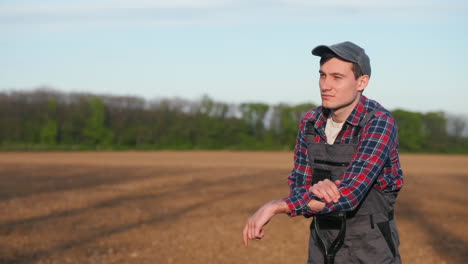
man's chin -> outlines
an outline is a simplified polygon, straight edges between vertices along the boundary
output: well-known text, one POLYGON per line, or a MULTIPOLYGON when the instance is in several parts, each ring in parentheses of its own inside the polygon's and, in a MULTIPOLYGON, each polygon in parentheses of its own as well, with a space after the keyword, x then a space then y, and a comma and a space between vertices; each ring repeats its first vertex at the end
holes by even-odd
POLYGON ((326 108, 327 109, 333 110, 337 107, 329 103, 326 103, 322 102, 322 107, 326 108))

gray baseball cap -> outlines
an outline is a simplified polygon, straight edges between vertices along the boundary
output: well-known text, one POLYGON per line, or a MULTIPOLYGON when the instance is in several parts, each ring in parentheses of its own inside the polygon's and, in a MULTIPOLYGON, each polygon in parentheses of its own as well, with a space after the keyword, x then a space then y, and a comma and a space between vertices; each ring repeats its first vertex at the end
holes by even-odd
POLYGON ((349 41, 345 41, 347 42, 343 42, 328 46, 324 45, 320 45, 316 47, 312 50, 312 54, 316 56, 321 56, 325 53, 331 52, 334 53, 345 60, 352 62, 357 63, 361 69, 362 73, 365 75, 371 76, 371 71, 370 60, 364 49, 353 43, 349 41))

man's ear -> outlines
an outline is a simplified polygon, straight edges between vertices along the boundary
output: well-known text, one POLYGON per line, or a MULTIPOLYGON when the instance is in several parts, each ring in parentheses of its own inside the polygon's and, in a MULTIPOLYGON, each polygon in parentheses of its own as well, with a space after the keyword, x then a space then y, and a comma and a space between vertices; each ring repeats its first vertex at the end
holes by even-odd
POLYGON ((369 81, 369 76, 367 75, 362 75, 364 76, 360 76, 357 81, 358 81, 358 88, 357 90, 362 92, 367 86, 369 81))

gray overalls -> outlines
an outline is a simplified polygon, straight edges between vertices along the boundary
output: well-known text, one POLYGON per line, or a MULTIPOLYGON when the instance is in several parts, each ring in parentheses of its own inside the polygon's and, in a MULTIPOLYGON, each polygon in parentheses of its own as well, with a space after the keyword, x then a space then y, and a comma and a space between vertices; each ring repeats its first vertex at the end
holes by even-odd
MULTIPOLYGON (((309 256, 308 263, 333 263, 333 259, 335 264, 346 263, 367 263, 371 264, 396 263, 401 263, 398 247, 399 243, 398 233, 393 216, 393 207, 396 197, 396 193, 388 194, 372 187, 356 210, 348 212, 341 212, 342 217, 336 216, 338 212, 323 215, 317 214, 311 225, 311 234, 309 244, 309 256), (341 227, 346 229, 343 235, 341 242, 338 237, 341 227), (335 252, 330 252, 330 246, 336 239, 335 252), (323 257, 328 250, 328 259, 323 257)), ((309 163, 313 170, 313 185, 321 180, 328 179, 333 181, 341 179, 355 152, 359 141, 359 132, 379 108, 367 114, 359 124, 350 144, 335 144, 313 143, 317 133, 312 122, 307 123, 306 130, 309 163)))

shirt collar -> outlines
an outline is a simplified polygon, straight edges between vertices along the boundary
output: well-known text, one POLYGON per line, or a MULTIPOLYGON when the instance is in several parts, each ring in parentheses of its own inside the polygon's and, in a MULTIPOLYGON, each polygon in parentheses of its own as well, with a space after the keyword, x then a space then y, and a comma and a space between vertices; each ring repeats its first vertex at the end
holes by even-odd
MULTIPOLYGON (((361 95, 361 96, 358 103, 349 116, 345 122, 346 122, 353 126, 357 126, 364 117, 367 112, 367 107, 369 100, 368 98, 363 95, 361 95)), ((331 111, 329 109, 321 107, 321 112, 320 110, 316 118, 316 127, 318 128, 325 124, 328 117, 331 111)))

